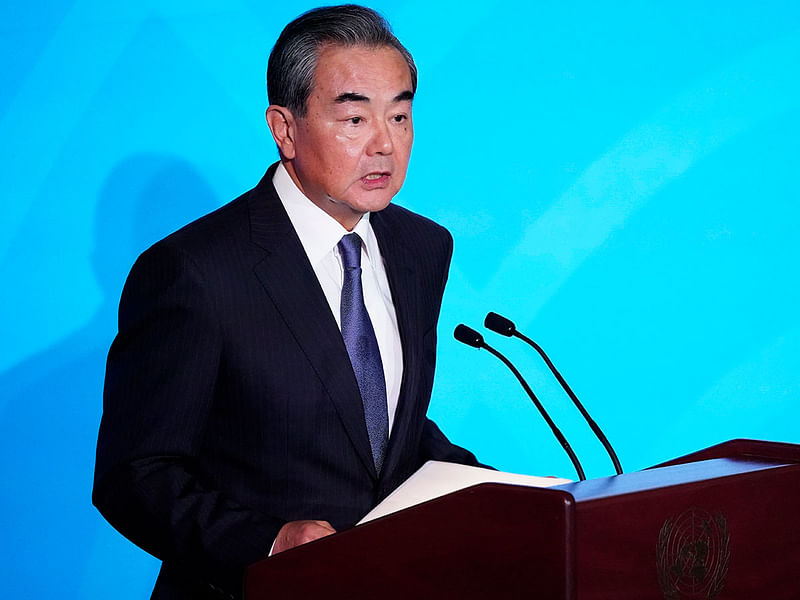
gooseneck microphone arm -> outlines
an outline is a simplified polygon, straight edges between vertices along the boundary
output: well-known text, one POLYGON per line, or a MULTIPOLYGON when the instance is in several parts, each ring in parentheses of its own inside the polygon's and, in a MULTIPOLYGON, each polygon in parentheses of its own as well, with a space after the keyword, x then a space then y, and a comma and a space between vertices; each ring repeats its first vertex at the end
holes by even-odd
POLYGON ((481 349, 485 349, 502 361, 513 373, 552 431, 554 435, 569 457, 581 481, 585 480, 584 471, 576 455, 562 433, 555 424, 524 378, 511 362, 502 354, 487 344, 480 333, 460 323, 454 330, 455 339, 467 345, 481 349))
POLYGON ((542 358, 550 370, 588 424, 607 452, 613 464, 617 474, 622 474, 622 468, 618 457, 607 438, 595 421, 591 417, 565 380, 541 347, 534 341, 518 331, 512 321, 494 312, 489 312, 485 318, 484 325, 491 330, 507 337, 514 336, 522 340, 534 348, 542 358))

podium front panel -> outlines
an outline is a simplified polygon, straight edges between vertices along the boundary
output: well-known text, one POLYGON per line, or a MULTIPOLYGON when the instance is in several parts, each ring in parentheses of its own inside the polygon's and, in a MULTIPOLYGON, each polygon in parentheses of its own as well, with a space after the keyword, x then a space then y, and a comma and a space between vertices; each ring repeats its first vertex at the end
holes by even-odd
MULTIPOLYGON (((681 483, 612 494, 576 493, 576 564, 578 600, 693 600, 697 599, 746 600, 765 598, 772 600, 797 600, 800 596, 800 465, 753 460, 747 461, 718 460, 668 468, 677 470, 676 479, 681 480, 680 469, 703 470, 705 477, 681 483)), ((669 473, 659 473, 667 485, 670 480, 669 473)))
POLYGON ((260 562, 249 568, 245 592, 246 600, 288 597, 405 598, 514 598, 529 597, 574 600, 575 558, 574 504, 569 494, 550 490, 498 484, 481 484, 290 550, 260 562))

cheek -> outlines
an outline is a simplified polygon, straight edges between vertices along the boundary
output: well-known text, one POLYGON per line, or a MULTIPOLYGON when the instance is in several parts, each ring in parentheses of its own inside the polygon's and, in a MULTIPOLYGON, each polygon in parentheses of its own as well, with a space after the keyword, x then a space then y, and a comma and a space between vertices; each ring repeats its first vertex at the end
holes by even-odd
POLYGON ((404 128, 399 132, 397 145, 401 147, 403 152, 406 156, 410 155, 414 137, 413 127, 409 125, 404 128))
POLYGON ((396 153, 398 154, 399 162, 403 162, 403 168, 405 168, 409 160, 413 143, 413 131, 409 131, 408 135, 404 135, 401 139, 400 143, 396 145, 396 153))
POLYGON ((362 153, 362 145, 359 139, 353 135, 340 134, 335 136, 333 145, 328 146, 332 156, 338 156, 347 157, 351 159, 356 159, 360 157, 362 153))
POLYGON ((363 153, 360 147, 353 146, 349 146, 345 149, 345 153, 352 161, 357 161, 363 153))

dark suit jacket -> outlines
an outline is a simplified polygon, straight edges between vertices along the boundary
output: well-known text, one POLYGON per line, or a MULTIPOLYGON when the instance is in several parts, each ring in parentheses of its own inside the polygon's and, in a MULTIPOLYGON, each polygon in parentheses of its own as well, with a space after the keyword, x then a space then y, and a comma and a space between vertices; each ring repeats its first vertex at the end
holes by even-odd
POLYGON ((340 332, 300 242, 272 186, 273 165, 257 187, 218 210, 172 234, 143 253, 131 271, 120 302, 119 333, 109 352, 95 475, 94 502, 110 523, 134 542, 163 561, 154 598, 190 598, 240 595, 243 567, 265 557, 280 527, 290 519, 327 519, 337 530, 351 526, 429 458, 477 465, 473 454, 451 444, 426 415, 434 373, 436 326, 452 249, 450 233, 432 222, 395 205, 370 216, 385 262, 402 340, 404 367, 400 398, 382 473, 375 473, 358 387, 340 332))

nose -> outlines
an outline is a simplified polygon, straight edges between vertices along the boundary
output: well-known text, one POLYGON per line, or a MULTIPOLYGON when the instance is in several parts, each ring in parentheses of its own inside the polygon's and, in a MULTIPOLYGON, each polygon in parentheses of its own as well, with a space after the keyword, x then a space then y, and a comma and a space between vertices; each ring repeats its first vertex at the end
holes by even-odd
POLYGON ((382 122, 377 122, 374 127, 367 149, 368 155, 390 155, 393 151, 393 144, 392 135, 388 123, 382 122))

